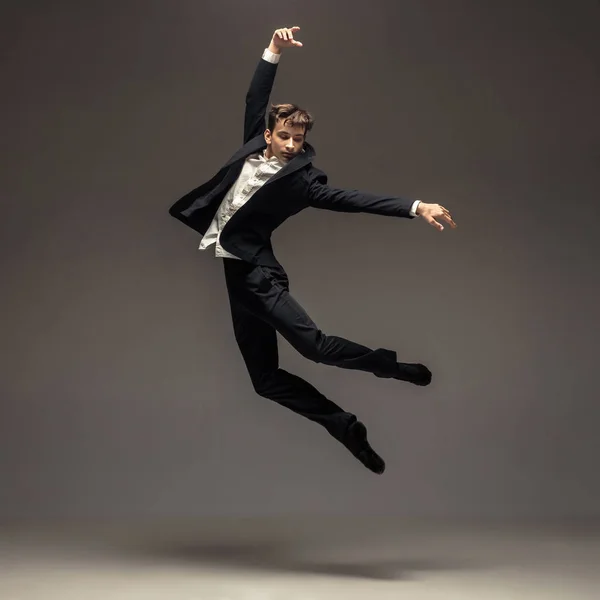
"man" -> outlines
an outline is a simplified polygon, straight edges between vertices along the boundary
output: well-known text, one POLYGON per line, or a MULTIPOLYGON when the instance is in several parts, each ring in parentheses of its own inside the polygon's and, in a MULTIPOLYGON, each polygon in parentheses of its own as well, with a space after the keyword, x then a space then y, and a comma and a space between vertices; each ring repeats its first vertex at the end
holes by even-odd
POLYGON ((276 331, 280 333, 301 354, 314 362, 372 373, 377 377, 398 379, 418 385, 429 385, 432 373, 423 365, 397 362, 395 351, 380 348, 374 350, 343 338, 323 333, 290 294, 288 276, 273 254, 270 235, 284 220, 308 207, 347 212, 361 212, 412 219, 418 216, 443 231, 437 217, 456 227, 447 209, 439 205, 329 187, 326 174, 313 166, 314 148, 305 140, 314 122, 309 113, 292 104, 272 105, 265 130, 266 112, 282 49, 303 46, 294 37, 300 27, 276 30, 256 69, 247 94, 244 127, 244 144, 211 180, 185 195, 170 208, 170 214, 203 235, 200 250, 215 245, 215 255, 223 260, 235 336, 256 392, 325 427, 330 434, 342 443, 370 470, 382 474, 386 465, 369 444, 365 425, 323 395, 309 383, 279 367, 276 331))

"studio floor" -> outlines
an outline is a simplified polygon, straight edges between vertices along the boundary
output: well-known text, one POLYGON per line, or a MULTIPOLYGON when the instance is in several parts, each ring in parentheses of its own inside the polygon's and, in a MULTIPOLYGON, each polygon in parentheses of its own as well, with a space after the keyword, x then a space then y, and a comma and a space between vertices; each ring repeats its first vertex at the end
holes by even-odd
POLYGON ((0 599, 5 600, 351 600, 407 599, 414 600, 514 600, 525 599, 598 600, 600 596, 600 523, 576 523, 489 525, 407 522, 382 518, 366 519, 238 519, 135 525, 68 524, 36 527, 15 524, 0 528, 0 599))

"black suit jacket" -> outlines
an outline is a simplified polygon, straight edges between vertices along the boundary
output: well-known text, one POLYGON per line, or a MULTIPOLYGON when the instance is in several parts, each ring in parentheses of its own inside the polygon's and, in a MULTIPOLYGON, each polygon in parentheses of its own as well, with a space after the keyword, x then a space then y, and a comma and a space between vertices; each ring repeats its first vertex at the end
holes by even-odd
MULTIPOLYGON (((274 255, 271 243, 271 233, 289 217, 309 207, 345 212, 360 212, 399 217, 411 218, 410 209, 413 201, 401 197, 379 195, 353 190, 344 190, 328 186, 326 174, 312 165, 316 150, 308 143, 304 144, 304 152, 295 157, 261 187, 230 219, 221 232, 220 243, 225 250, 248 262, 265 266, 280 267, 274 255)), ((237 179, 248 156, 266 148, 264 137, 266 112, 278 65, 269 62, 261 58, 254 74, 247 94, 244 127, 244 144, 210 180, 189 192, 172 205, 169 210, 170 215, 204 235, 227 192, 237 179)))

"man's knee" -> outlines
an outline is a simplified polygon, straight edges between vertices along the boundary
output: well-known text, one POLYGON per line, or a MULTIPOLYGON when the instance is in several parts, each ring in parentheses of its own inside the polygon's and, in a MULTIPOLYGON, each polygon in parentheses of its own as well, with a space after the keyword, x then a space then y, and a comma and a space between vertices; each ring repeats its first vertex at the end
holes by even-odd
POLYGON ((326 355, 324 351, 327 337, 321 330, 316 330, 308 337, 304 338, 297 343, 296 348, 302 356, 316 363, 321 363, 326 362, 326 355))
POLYGON ((255 392, 260 396, 267 398, 271 398, 277 385, 277 376, 278 370, 272 371, 264 371, 251 377, 252 382, 255 392))

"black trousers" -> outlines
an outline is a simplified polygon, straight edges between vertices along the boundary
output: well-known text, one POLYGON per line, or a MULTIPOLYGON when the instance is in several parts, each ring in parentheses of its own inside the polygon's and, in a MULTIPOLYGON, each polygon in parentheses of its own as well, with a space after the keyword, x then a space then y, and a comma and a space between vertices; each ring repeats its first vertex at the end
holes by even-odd
POLYGON ((366 371, 383 378, 390 378, 397 374, 396 352, 380 348, 374 350, 341 337, 329 335, 320 330, 289 292, 289 281, 283 269, 252 265, 244 261, 224 258, 225 276, 230 303, 234 333, 255 390, 259 395, 272 400, 325 427, 332 436, 343 442, 348 426, 357 420, 355 415, 344 410, 326 397, 305 380, 280 368, 276 331, 305 357, 315 362, 347 369, 366 371))

